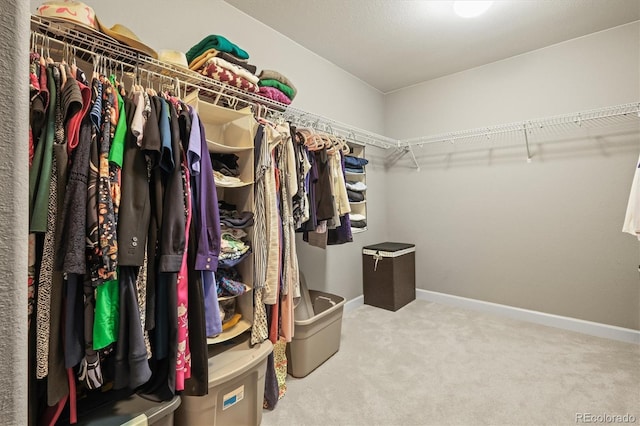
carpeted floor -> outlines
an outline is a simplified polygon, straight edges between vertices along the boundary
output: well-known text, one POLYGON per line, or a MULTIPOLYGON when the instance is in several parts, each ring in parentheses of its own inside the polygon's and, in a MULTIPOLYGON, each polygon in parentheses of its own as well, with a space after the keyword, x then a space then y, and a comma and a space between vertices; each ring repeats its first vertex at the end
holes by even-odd
POLYGON ((609 416, 628 414, 635 417, 635 424, 640 424, 640 346, 609 340, 420 300, 416 300, 395 313, 365 305, 344 316, 340 351, 305 378, 298 379, 288 376, 286 394, 273 411, 264 411, 262 422, 264 426, 311 425, 524 425, 580 424, 580 420, 620 420, 609 416))

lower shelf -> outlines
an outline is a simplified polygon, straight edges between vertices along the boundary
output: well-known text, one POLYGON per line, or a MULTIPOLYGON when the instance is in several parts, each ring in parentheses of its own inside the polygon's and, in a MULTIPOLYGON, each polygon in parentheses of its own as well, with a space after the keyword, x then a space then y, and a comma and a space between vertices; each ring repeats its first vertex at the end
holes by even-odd
POLYGON ((224 342, 238 336, 244 332, 250 329, 252 325, 248 320, 242 318, 237 324, 228 330, 224 331, 216 337, 207 338, 207 344, 215 344, 224 342))
POLYGON ((367 231, 367 230, 366 226, 365 228, 351 228, 351 232, 352 234, 361 233, 367 231))

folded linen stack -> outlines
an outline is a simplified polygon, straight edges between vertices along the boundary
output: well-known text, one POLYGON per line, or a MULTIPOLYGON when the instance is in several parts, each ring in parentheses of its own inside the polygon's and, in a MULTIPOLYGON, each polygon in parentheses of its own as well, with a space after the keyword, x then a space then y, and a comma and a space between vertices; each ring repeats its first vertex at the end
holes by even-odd
POLYGON ((288 105, 292 102, 297 93, 297 90, 291 81, 287 77, 276 71, 270 70, 264 70, 260 73, 258 85, 260 94, 265 97, 282 103, 288 105))
POLYGON ((259 89, 257 85, 259 79, 255 74, 257 70, 255 66, 248 63, 249 54, 244 50, 224 37, 219 35, 209 35, 191 48, 186 54, 190 69, 209 77, 246 91, 258 93, 259 89))

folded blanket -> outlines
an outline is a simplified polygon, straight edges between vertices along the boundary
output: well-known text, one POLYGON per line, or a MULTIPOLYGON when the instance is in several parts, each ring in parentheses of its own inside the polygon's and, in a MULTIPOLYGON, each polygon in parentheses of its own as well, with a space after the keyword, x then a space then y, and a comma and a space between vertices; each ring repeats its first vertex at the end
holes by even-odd
POLYGON ((278 72, 273 70, 262 70, 259 76, 260 80, 266 80, 270 79, 278 81, 288 86, 292 89, 293 93, 293 97, 295 97, 297 93, 297 90, 293 83, 285 76, 278 72))
POLYGON ((272 79, 261 79, 257 85, 262 86, 274 87, 278 89, 284 93, 290 100, 294 99, 296 94, 291 87, 276 80, 272 79))
POLYGON ((254 84, 257 84, 259 81, 258 77, 252 74, 245 69, 235 65, 221 58, 216 56, 217 57, 212 57, 207 60, 206 65, 213 63, 221 67, 230 71, 239 76, 244 78, 254 84))
POLYGON ((291 101, 283 92, 276 88, 272 87, 265 86, 263 87, 259 87, 259 94, 265 97, 282 103, 286 105, 290 105, 291 101))
POLYGON ((216 35, 209 35, 203 39, 189 50, 186 54, 187 60, 191 63, 193 59, 199 56, 205 51, 213 48, 236 56, 241 59, 249 59, 249 54, 238 46, 222 36, 216 35))
POLYGON ((259 87, 244 78, 233 73, 213 63, 211 63, 204 67, 200 72, 203 75, 228 84, 239 89, 254 93, 259 93, 259 87))

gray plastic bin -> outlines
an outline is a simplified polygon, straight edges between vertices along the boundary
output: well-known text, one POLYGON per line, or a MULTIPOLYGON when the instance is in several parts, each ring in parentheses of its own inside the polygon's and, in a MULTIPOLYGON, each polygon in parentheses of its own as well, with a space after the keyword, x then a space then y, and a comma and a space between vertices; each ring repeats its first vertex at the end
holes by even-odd
MULTIPOLYGON (((314 290, 308 290, 309 297, 314 315, 307 319, 297 319, 301 316, 296 314, 294 335, 292 340, 287 347, 287 357, 288 373, 295 377, 303 377, 309 374, 339 350, 343 310, 345 299, 339 296, 314 290)), ((305 308, 304 303, 296 308, 296 313, 305 308)), ((304 285, 301 291, 307 290, 304 285)))
POLYGON ((209 346, 209 394, 204 396, 183 396, 181 405, 176 413, 175 424, 180 426, 219 425, 257 425, 261 424, 265 382, 265 375, 268 355, 273 351, 273 344, 268 340, 251 348, 248 333, 228 342, 209 346))
POLYGON ((123 399, 102 407, 97 410, 87 414, 85 418, 79 418, 78 425, 95 426, 112 426, 121 425, 134 426, 146 424, 156 426, 174 426, 174 413, 182 401, 179 396, 175 396, 171 401, 159 403, 147 400, 136 395, 131 395, 129 398, 123 399))

